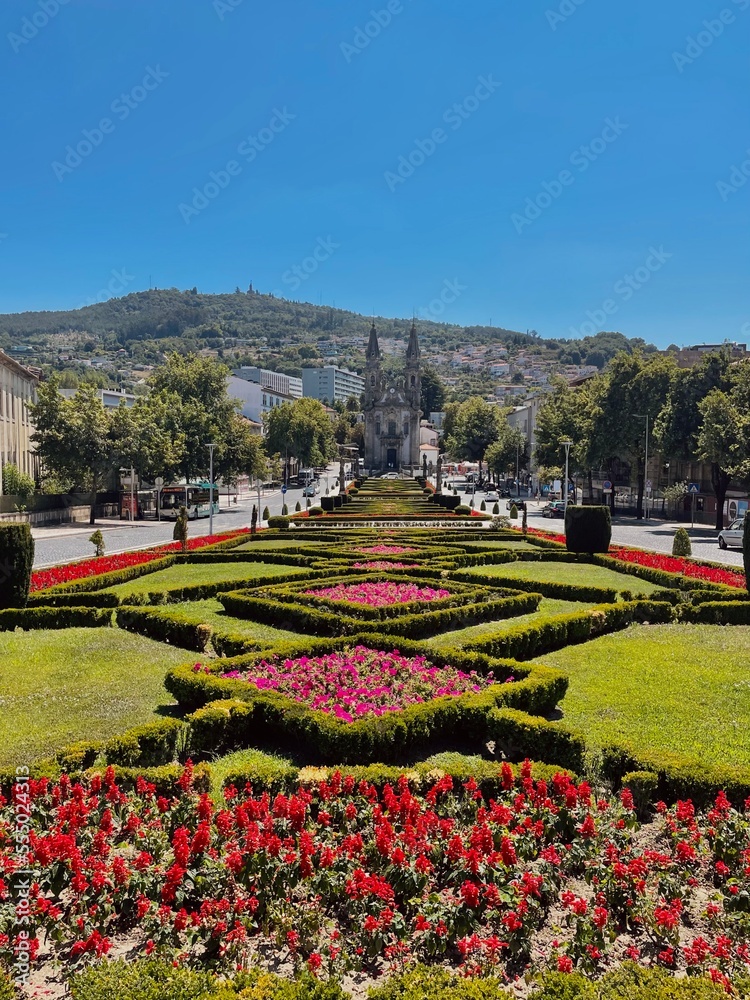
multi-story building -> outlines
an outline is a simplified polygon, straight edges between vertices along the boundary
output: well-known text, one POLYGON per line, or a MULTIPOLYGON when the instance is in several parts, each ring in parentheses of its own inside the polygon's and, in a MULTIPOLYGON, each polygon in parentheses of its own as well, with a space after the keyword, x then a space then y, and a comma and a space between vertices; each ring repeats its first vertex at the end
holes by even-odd
POLYGON ((304 396, 315 398, 327 403, 344 402, 354 396, 358 401, 365 388, 365 379, 361 376, 348 370, 331 365, 318 368, 304 368, 302 382, 304 396))
POLYGON ((704 357, 713 353, 726 353, 732 361, 747 360, 750 356, 746 344, 727 341, 715 344, 701 344, 675 351, 663 352, 674 358, 679 368, 690 368, 700 364, 704 357))
MULTIPOLYGON (((99 395, 105 408, 110 409, 117 409, 123 401, 127 407, 132 407, 135 403, 137 397, 133 394, 118 390, 102 389, 97 390, 99 395)), ((67 399, 71 399, 75 396, 76 390, 62 387, 59 391, 61 395, 67 399)))
POLYGON ((234 376, 260 385, 264 388, 280 394, 294 398, 301 398, 303 394, 303 384, 302 379, 282 373, 260 368, 255 366, 243 366, 233 371, 234 376))
POLYGON ((295 397, 264 387, 258 382, 246 380, 233 375, 228 378, 228 395, 240 403, 241 412, 244 417, 253 423, 262 423, 263 415, 286 402, 293 402, 295 397))
POLYGON ((20 471, 32 476, 36 476, 36 464, 31 439, 33 428, 30 417, 29 405, 36 401, 38 377, 0 350, 0 494, 2 490, 2 467, 9 463, 16 465, 20 471))

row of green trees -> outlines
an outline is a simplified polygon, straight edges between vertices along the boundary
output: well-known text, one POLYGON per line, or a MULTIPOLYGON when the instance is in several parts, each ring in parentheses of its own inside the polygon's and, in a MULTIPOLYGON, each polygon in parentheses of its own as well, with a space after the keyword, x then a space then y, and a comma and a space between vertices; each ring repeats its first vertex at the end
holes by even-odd
POLYGON ((571 470, 588 476, 590 486, 592 470, 605 470, 613 482, 618 463, 626 463, 636 472, 638 513, 642 516, 645 481, 646 421, 649 417, 649 449, 657 448, 666 461, 701 461, 710 464, 712 484, 717 502, 716 526, 721 529, 725 496, 731 480, 744 481, 750 480, 750 362, 732 363, 725 353, 710 354, 697 367, 680 369, 669 356, 619 353, 604 372, 574 389, 560 379, 537 416, 535 460, 540 467, 559 467, 563 440, 573 441, 570 453, 571 470))
POLYGON ((61 395, 56 378, 41 384, 31 414, 35 430, 32 436, 45 478, 56 492, 68 493, 77 489, 91 494, 91 524, 97 495, 119 468, 135 468, 140 478, 153 483, 158 476, 167 482, 183 477, 188 483, 209 476, 209 443, 214 444, 214 477, 230 485, 243 475, 253 478, 266 475, 270 456, 292 454, 303 464, 320 464, 336 453, 332 423, 319 401, 304 398, 277 408, 270 415, 265 443, 238 411, 238 403, 227 394, 228 369, 211 358, 173 354, 152 374, 149 393, 137 399, 131 408, 123 403, 115 410, 105 408, 96 387, 83 382, 70 400, 61 395))
POLYGON ((447 404, 444 428, 444 438, 447 452, 454 457, 478 462, 480 474, 484 463, 497 479, 503 478, 508 471, 515 471, 517 465, 522 466, 528 461, 528 443, 523 433, 518 428, 511 426, 508 420, 509 411, 501 409, 478 396, 474 396, 459 404, 447 404))

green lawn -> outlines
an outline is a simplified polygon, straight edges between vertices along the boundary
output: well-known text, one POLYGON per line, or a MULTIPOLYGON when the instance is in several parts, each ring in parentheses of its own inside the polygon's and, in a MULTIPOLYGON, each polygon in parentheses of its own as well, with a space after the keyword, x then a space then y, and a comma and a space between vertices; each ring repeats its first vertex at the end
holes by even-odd
POLYGON ((144 594, 192 585, 248 580, 260 577, 270 577, 303 574, 305 569, 281 565, 247 562, 223 562, 199 564, 175 565, 110 588, 106 591, 116 594, 122 598, 135 594, 144 594))
POLYGON ((740 626, 669 625, 637 627, 539 657, 541 662, 564 670, 571 677, 568 692, 561 706, 566 721, 583 730, 593 744, 623 740, 637 749, 672 751, 711 763, 750 766, 750 627, 740 626))
POLYGON ((518 561, 508 564, 501 564, 476 567, 466 571, 469 573, 502 577, 511 577, 526 581, 539 581, 574 584, 585 586, 614 588, 618 590, 628 590, 634 593, 649 594, 659 589, 656 585, 629 574, 619 573, 604 567, 586 564, 558 562, 518 561))
POLYGON ((477 640, 488 634, 493 634, 523 624, 531 624, 541 616, 556 615, 586 610, 594 606, 589 603, 567 601, 543 598, 537 612, 525 615, 490 622, 482 623, 459 630, 445 633, 423 640, 426 645, 438 648, 443 648, 455 646, 459 647, 471 641, 477 640))
POLYGON ((178 612, 193 622, 200 624, 208 624, 217 632, 242 635, 268 645, 291 640, 303 641, 305 637, 298 633, 287 631, 270 626, 230 616, 225 613, 218 599, 207 599, 198 601, 170 604, 166 610, 178 612))
POLYGON ((487 538, 480 541, 466 541, 455 543, 462 547, 473 548, 486 548, 517 549, 534 550, 539 551, 539 547, 525 541, 519 536, 519 540, 493 540, 490 534, 487 538))
POLYGON ((104 739, 123 731, 128 727, 149 721, 157 707, 171 704, 172 700, 163 687, 164 676, 170 667, 185 662, 190 653, 114 628, 74 628, 57 631, 1 632, 0 640, 0 766, 28 764, 79 739, 104 739))

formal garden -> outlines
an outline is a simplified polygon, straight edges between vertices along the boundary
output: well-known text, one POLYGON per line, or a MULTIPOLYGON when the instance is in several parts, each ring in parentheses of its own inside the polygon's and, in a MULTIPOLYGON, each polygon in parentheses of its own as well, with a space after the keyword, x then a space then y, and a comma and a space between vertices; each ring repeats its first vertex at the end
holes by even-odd
POLYGON ((710 998, 750 995, 750 600, 743 573, 679 556, 667 557, 611 545, 603 508, 570 508, 565 533, 530 531, 522 522, 469 514, 449 496, 439 502, 423 482, 363 480, 335 504, 273 521, 273 526, 30 573, 30 538, 22 526, 1 527, 0 671, 0 962, 7 975, 0 996, 139 1000, 189 998, 418 1000, 436 995, 455 1000, 582 1000, 710 998))

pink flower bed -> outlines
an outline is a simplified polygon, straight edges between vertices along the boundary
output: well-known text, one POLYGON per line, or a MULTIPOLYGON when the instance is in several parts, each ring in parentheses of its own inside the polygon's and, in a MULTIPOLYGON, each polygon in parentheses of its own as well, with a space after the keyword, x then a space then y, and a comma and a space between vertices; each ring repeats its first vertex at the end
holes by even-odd
POLYGON ((355 551, 369 555, 396 555, 413 554, 419 551, 417 548, 405 546, 381 544, 364 547, 358 547, 355 551))
POLYGON ((419 568, 419 564, 409 564, 397 561, 391 562, 383 560, 375 560, 366 562, 358 562, 353 564, 353 568, 358 570, 379 571, 387 571, 393 569, 412 569, 419 568))
POLYGON ((358 646, 316 657, 304 657, 294 660, 273 657, 255 664, 247 672, 233 671, 223 674, 224 678, 243 680, 261 690, 275 691, 312 708, 334 715, 338 720, 348 723, 368 715, 378 716, 439 697, 456 697, 471 692, 475 693, 495 682, 492 673, 482 677, 473 671, 468 674, 451 666, 437 667, 423 656, 406 657, 397 650, 386 652, 358 646))
MULTIPOLYGON (((122 569, 145 564, 161 558, 168 554, 179 551, 181 547, 179 541, 151 549, 94 558, 38 571, 32 574, 30 588, 32 592, 85 578, 94 577, 122 569)), ((192 551, 248 533, 248 529, 241 529, 232 532, 192 538, 188 540, 188 550, 192 551)))
POLYGON ((304 591, 306 595, 325 598, 334 601, 341 601, 366 605, 372 607, 379 607, 416 601, 428 602, 451 597, 451 591, 420 586, 405 582, 380 581, 382 582, 366 582, 355 584, 340 584, 325 588, 317 588, 304 591))

